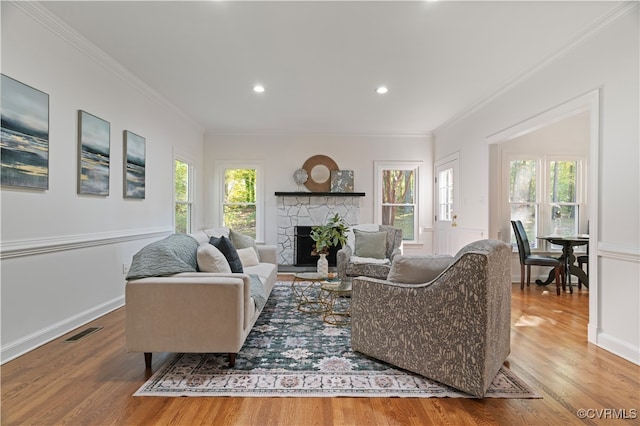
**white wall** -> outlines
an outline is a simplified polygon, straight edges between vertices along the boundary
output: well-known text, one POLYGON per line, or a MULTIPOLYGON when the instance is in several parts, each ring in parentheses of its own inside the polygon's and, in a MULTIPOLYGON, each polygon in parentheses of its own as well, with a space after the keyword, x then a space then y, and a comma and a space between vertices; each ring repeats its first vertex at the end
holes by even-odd
MULTIPOLYGON (((374 197, 374 160, 392 161, 396 160, 421 161, 419 189, 421 198, 420 221, 421 228, 427 228, 420 236, 420 244, 413 246, 405 246, 405 253, 431 253, 431 234, 433 211, 433 192, 431 183, 433 163, 433 146, 431 136, 395 136, 308 134, 263 135, 207 135, 205 139, 205 167, 207 171, 207 187, 213 188, 215 170, 213 166, 215 160, 236 160, 257 161, 263 163, 265 178, 264 192, 265 200, 265 242, 269 244, 277 244, 277 198, 273 193, 277 191, 298 191, 297 185, 293 179, 293 173, 310 157, 317 154, 327 155, 335 161, 339 168, 354 171, 354 191, 367 193, 360 201, 361 223, 372 223, 374 219, 373 201, 374 197)), ((205 215, 210 225, 216 225, 218 206, 210 190, 206 202, 205 215)))
MULTIPOLYGON (((142 245, 173 231, 173 151, 198 159, 201 168, 203 131, 171 107, 144 85, 71 31, 46 15, 36 5, 2 3, 2 73, 48 94, 50 111, 49 190, 33 191, 3 187, 1 192, 2 212, 2 285, 1 289, 2 361, 6 361, 117 307, 124 303, 124 278, 122 267, 142 245), (77 164, 77 112, 79 108, 110 122, 111 140, 110 193, 108 197, 82 196, 76 194, 77 164), (142 200, 124 200, 123 195, 123 132, 125 128, 146 138, 146 198, 142 200)), ((201 220, 202 210, 196 212, 196 221, 201 220)))
POLYGON ((589 340, 636 363, 640 363, 640 289, 638 285, 640 274, 640 236, 639 115, 639 76, 638 3, 625 5, 625 13, 569 50, 463 118, 435 131, 435 158, 440 159, 455 151, 460 150, 462 196, 470 201, 462 205, 461 218, 468 222, 459 226, 488 229, 488 206, 477 203, 478 195, 488 197, 489 158, 488 137, 594 90, 600 91, 600 107, 598 165, 598 204, 590 212, 596 212, 597 222, 592 219, 590 226, 597 239, 597 264, 589 266, 595 276, 591 278, 589 340))

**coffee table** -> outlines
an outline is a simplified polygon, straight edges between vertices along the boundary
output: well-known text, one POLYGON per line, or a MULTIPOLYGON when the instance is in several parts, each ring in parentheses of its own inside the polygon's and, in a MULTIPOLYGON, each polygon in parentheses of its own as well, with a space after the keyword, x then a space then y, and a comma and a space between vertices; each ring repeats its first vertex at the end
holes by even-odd
POLYGON ((348 325, 350 321, 351 302, 350 297, 351 296, 352 284, 351 280, 345 280, 343 281, 325 281, 321 282, 321 293, 320 297, 323 303, 327 306, 327 310, 323 313, 323 322, 334 325, 348 325))
POLYGON ((301 273, 295 273, 292 285, 292 289, 298 300, 298 305, 297 309, 302 312, 309 313, 323 313, 328 310, 328 306, 321 298, 321 283, 327 281, 327 277, 323 275, 313 272, 305 272, 301 273))

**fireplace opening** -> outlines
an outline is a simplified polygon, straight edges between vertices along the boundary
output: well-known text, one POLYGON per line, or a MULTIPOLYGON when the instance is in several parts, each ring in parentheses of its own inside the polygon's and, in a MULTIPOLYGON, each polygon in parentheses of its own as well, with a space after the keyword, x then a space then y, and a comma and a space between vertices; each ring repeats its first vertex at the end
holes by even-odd
MULTIPOLYGON (((311 255, 315 244, 310 235, 312 228, 311 226, 295 226, 294 230, 295 236, 295 244, 294 248, 295 258, 295 266, 316 266, 319 256, 315 256, 311 255)), ((327 256, 329 266, 336 266, 337 251, 342 247, 331 247, 327 256)))

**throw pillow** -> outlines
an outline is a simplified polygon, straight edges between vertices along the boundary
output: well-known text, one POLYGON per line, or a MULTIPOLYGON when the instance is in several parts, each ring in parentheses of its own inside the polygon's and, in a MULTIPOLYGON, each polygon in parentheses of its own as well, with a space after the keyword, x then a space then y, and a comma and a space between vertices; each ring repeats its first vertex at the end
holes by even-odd
POLYGON ((204 243, 199 246, 197 250, 197 257, 198 267, 201 272, 232 273, 229 263, 223 253, 213 245, 208 243, 204 243))
POLYGON ((229 228, 225 227, 219 227, 215 228, 211 228, 203 230, 202 232, 206 234, 209 238, 214 237, 218 237, 224 236, 227 238, 231 237, 230 236, 230 232, 229 228))
POLYGON ((394 257, 387 279, 389 281, 408 284, 418 284, 430 282, 434 279, 452 263, 454 257, 447 255, 421 256, 415 256, 399 255, 394 257))
POLYGON ((259 253, 255 240, 255 239, 249 236, 233 230, 230 230, 229 234, 229 238, 235 247, 236 249, 240 249, 244 248, 251 247, 255 250, 256 255, 258 256, 258 260, 260 260, 259 253))
POLYGON ((228 261, 232 273, 243 273, 243 269, 242 264, 239 257, 236 249, 232 243, 228 238, 222 236, 218 238, 213 236, 210 240, 210 243, 220 250, 228 261))
POLYGON ((257 265, 259 264, 259 260, 257 256, 257 252, 251 247, 245 248, 237 248, 237 252, 243 267, 244 268, 257 265))
POLYGON ((380 259, 386 258, 386 243, 387 235, 386 231, 371 232, 354 229, 355 239, 355 246, 354 255, 360 257, 366 257, 380 259))

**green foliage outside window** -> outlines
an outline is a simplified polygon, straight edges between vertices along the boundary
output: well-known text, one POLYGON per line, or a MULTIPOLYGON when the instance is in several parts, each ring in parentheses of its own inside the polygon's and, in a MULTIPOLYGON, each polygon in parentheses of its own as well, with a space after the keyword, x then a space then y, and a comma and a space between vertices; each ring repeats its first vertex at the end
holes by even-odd
POLYGON ((174 170, 175 175, 174 179, 175 185, 174 189, 175 197, 175 233, 190 233, 190 211, 191 209, 189 197, 189 165, 186 163, 176 159, 174 170))
POLYGON ((404 240, 414 240, 415 206, 415 189, 416 187, 414 170, 393 170, 389 169, 382 172, 382 182, 383 186, 382 203, 382 224, 394 226, 402 229, 404 240))
POLYGON ((256 237, 256 169, 226 169, 225 173, 223 219, 224 226, 249 236, 256 237))

